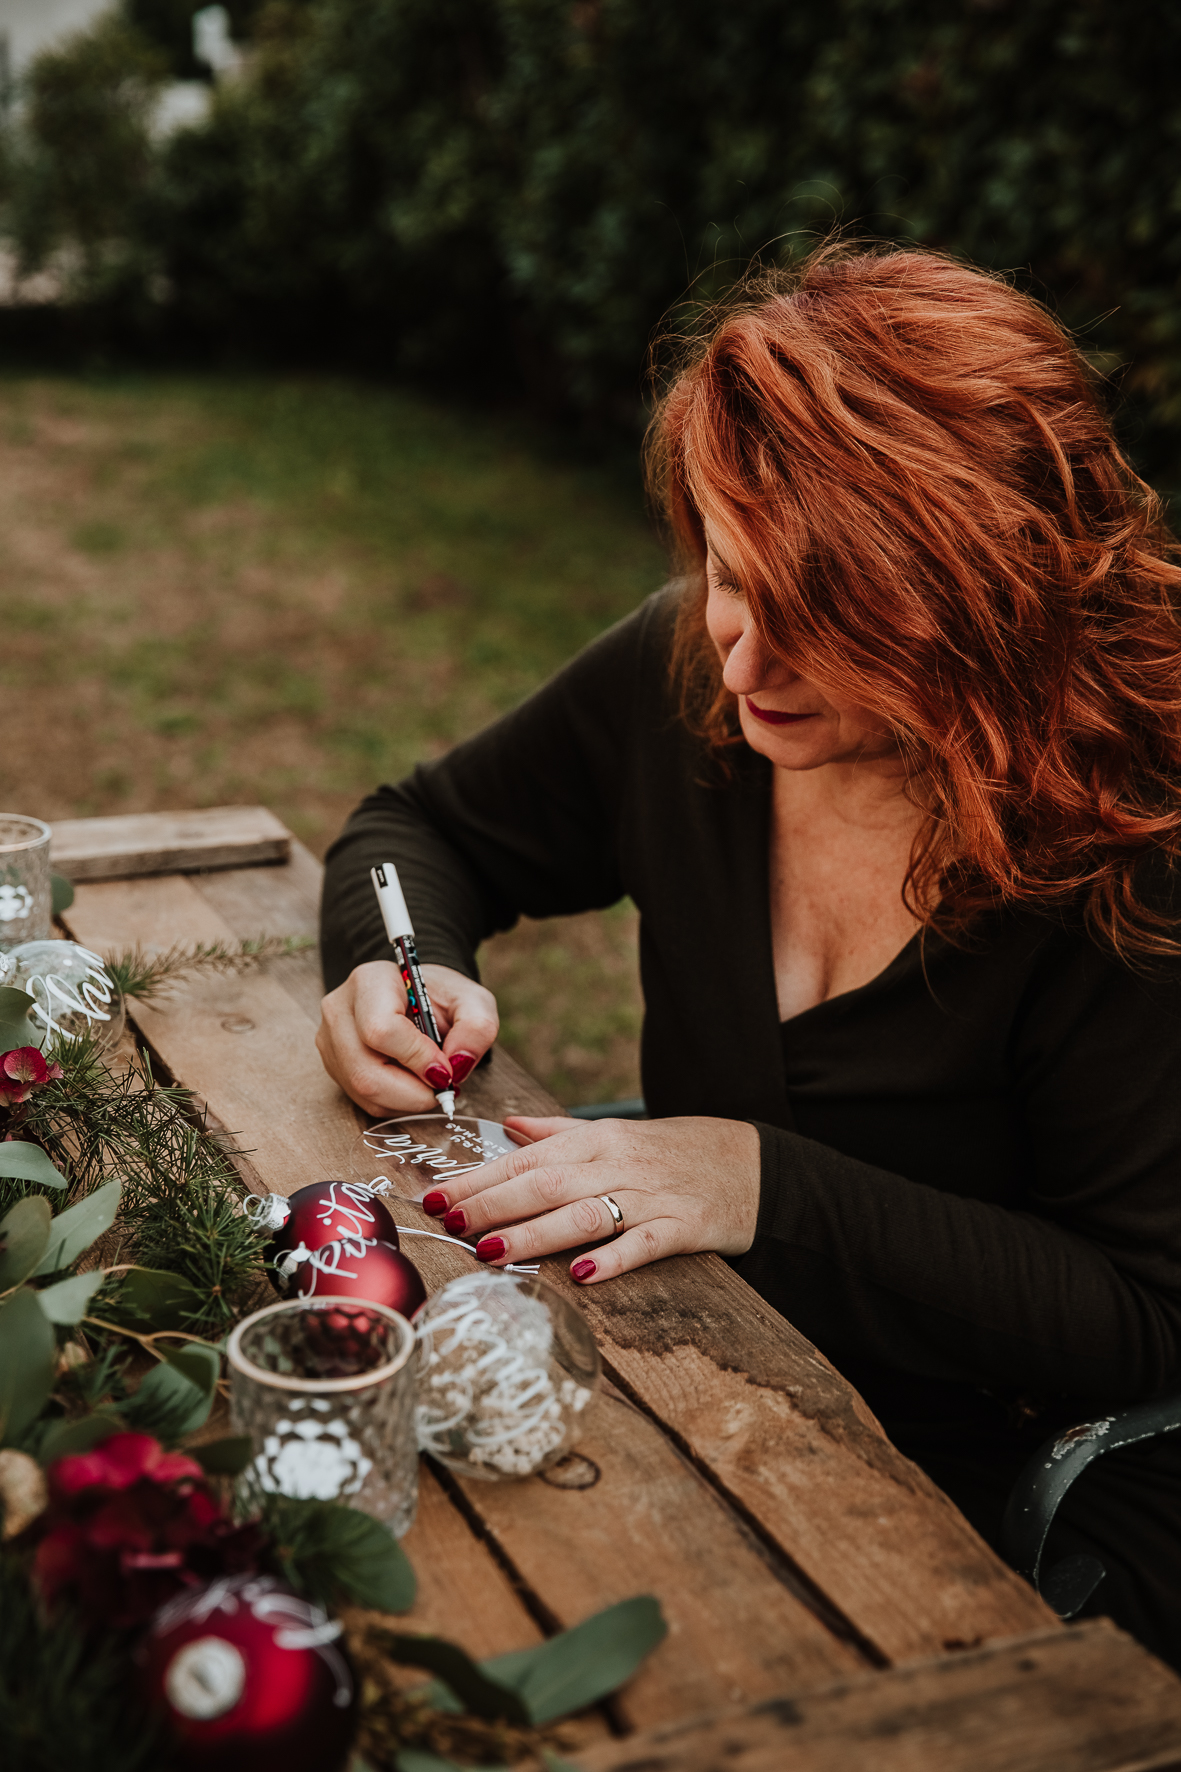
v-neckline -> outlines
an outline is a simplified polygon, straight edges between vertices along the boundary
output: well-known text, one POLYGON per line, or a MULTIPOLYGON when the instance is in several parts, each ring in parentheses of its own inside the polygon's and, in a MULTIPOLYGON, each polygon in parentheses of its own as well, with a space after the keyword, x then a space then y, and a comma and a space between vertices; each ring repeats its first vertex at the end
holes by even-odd
POLYGON ((878 973, 861 984, 833 994, 787 1017, 780 1017, 780 1028, 787 1029, 796 1026, 801 1020, 835 1004, 842 1004, 872 990, 885 982, 921 939, 922 933, 921 928, 915 932, 878 973))

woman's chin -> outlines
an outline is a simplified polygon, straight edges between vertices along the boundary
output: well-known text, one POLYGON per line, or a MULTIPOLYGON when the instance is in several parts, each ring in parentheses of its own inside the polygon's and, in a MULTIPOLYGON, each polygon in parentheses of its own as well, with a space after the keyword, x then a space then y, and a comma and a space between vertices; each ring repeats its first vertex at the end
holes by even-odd
POLYGON ((779 767, 790 769, 808 769, 818 767, 832 759, 831 736, 826 730, 827 723, 818 718, 790 726, 776 726, 762 722, 742 709, 740 717, 743 734, 751 748, 779 767))

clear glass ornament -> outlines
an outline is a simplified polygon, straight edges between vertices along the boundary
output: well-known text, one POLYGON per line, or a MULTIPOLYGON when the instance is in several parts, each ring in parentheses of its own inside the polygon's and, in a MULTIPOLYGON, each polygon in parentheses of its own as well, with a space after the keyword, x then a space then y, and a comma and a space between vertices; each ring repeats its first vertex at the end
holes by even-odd
POLYGON ((467 1476, 492 1480, 525 1477, 566 1457, 584 1425, 599 1382, 600 1358, 592 1333, 578 1309, 554 1289, 534 1277, 488 1268, 448 1282, 414 1316, 419 1348, 416 1425, 419 1446, 449 1468, 467 1476))
POLYGON ((35 1001, 28 1017, 40 1034, 39 1046, 47 1052, 57 1040, 92 1035, 104 1047, 114 1044, 125 1029, 125 1002, 102 957, 74 942, 53 940, 25 942, 0 958, 0 984, 25 991, 35 1001))

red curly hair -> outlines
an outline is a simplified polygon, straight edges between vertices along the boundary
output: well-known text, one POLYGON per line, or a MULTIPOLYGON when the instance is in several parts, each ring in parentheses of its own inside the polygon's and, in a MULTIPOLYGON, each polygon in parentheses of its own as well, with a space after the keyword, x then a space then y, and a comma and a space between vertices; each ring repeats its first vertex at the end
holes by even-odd
POLYGON ((1152 851, 1173 857, 1181 844, 1181 630, 1173 599, 1181 578, 1159 501, 1120 454, 1085 360, 1048 312, 1001 280, 933 252, 826 245, 793 270, 758 274, 709 311, 653 418, 647 449, 650 484, 667 518, 686 579, 673 656, 685 720, 716 749, 738 740, 737 708, 705 628, 704 519, 725 535, 726 557, 766 643, 803 675, 874 711, 895 732, 928 815, 912 854, 903 894, 923 922, 955 938, 986 908, 1019 902, 1049 909, 1082 901, 1092 931, 1126 953, 1176 951, 1167 923, 1138 890, 1137 865, 1152 851))

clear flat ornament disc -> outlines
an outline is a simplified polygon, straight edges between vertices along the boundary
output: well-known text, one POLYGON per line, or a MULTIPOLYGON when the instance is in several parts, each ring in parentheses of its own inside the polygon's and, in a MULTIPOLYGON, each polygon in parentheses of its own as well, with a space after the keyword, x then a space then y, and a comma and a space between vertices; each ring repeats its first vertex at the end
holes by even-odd
POLYGON ((418 1204, 426 1194, 444 1185, 449 1177, 474 1170, 519 1148, 500 1123, 464 1116, 451 1118, 442 1114, 405 1116, 379 1122, 361 1134, 352 1150, 353 1173, 380 1194, 389 1191, 418 1204))

